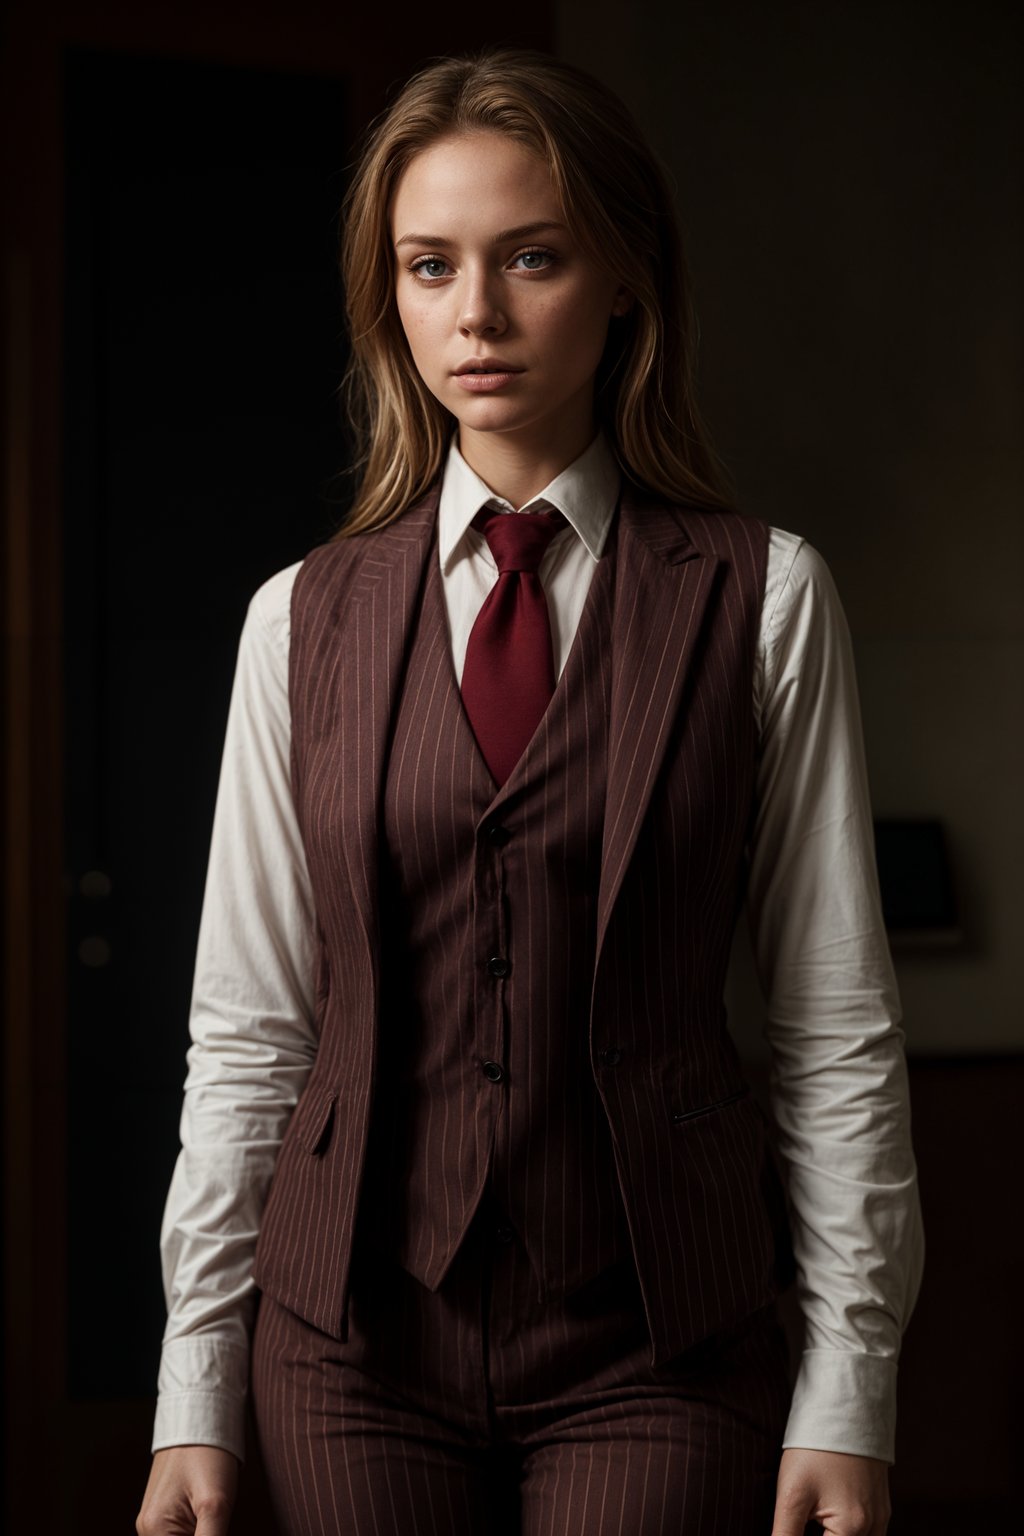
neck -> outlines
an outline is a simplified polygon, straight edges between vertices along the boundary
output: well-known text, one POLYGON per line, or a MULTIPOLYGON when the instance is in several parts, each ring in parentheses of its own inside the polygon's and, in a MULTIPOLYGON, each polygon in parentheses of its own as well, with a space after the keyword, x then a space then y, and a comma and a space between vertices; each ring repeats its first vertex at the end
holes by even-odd
POLYGON ((589 421, 585 427, 568 439, 563 431, 546 441, 542 432, 528 442, 508 434, 473 432, 461 427, 457 444, 463 458, 494 494, 501 497, 518 509, 544 489, 553 479, 577 459, 594 440, 596 427, 589 421))

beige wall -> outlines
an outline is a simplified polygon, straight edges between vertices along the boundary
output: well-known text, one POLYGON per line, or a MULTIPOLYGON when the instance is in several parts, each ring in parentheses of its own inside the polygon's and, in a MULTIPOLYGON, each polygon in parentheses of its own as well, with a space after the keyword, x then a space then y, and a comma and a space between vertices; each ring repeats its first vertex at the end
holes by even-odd
MULTIPOLYGON (((1020 1049, 1024 1042, 1021 954, 1024 949, 1024 604, 1024 457, 1021 445, 1021 226, 1020 28, 1010 4, 741 4, 560 0, 558 50, 620 91, 638 114, 676 178, 701 324, 702 400, 720 450, 736 476, 745 509, 810 538, 832 567, 854 635, 876 815, 940 817, 949 829, 968 942, 958 952, 896 955, 909 1048, 920 1053, 1020 1049)), ((758 1005, 746 953, 740 952, 731 989, 736 1033, 750 1055, 758 1052, 758 1005)))

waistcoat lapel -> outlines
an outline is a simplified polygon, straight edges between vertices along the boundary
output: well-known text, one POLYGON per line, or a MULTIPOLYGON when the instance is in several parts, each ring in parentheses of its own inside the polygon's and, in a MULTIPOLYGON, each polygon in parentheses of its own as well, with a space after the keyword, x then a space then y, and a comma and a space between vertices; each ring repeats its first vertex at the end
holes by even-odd
POLYGON ((654 499, 646 499, 624 484, 619 509, 620 522, 612 631, 612 663, 607 790, 597 916, 597 963, 610 917, 664 756, 669 731, 678 712, 719 563, 717 556, 699 551, 671 510, 654 499))
POLYGON ((342 664, 338 712, 342 734, 342 770, 355 798, 354 837, 345 839, 344 852, 357 908, 364 931, 376 990, 378 943, 378 834, 384 766, 390 720, 418 601, 440 495, 440 481, 406 512, 375 534, 358 571, 338 647, 339 655, 351 657, 351 666, 342 664))

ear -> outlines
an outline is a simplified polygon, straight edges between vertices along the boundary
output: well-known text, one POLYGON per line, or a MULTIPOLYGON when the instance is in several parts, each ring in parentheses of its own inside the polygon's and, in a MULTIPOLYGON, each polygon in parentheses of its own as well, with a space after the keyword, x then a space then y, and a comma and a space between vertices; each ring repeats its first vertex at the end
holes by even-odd
POLYGON ((611 316, 623 316, 632 308, 634 301, 634 294, 624 286, 620 286, 613 299, 611 310, 611 316))

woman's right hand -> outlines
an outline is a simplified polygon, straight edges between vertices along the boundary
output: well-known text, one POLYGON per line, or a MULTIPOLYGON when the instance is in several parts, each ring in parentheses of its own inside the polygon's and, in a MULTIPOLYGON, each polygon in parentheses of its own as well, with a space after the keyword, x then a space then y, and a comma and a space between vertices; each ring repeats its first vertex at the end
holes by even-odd
POLYGON ((182 1445, 156 1451, 136 1526, 139 1536, 207 1536, 226 1536, 237 1491, 239 1461, 231 1452, 209 1445, 182 1445))

